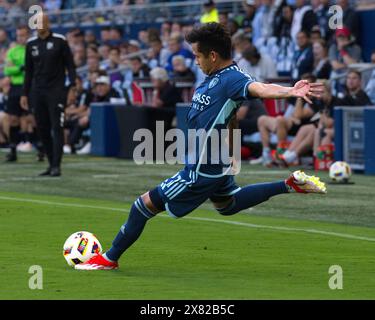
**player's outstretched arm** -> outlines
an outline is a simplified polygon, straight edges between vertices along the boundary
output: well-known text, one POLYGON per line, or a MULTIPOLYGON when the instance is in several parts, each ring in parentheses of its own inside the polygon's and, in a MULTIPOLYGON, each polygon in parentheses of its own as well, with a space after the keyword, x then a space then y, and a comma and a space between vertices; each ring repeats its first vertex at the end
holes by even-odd
POLYGON ((310 83, 306 80, 301 80, 294 85, 294 87, 286 87, 274 84, 268 84, 257 82, 250 83, 248 88, 249 92, 252 97, 265 98, 275 98, 277 99, 294 97, 298 98, 302 98, 309 103, 312 103, 311 98, 320 98, 320 95, 323 91, 323 83, 310 83))

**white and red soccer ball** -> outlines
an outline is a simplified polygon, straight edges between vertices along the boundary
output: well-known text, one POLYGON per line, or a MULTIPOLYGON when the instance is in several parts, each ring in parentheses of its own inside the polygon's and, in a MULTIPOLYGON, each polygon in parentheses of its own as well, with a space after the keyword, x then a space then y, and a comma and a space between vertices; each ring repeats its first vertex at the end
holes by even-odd
POLYGON ((102 247, 99 241, 96 236, 89 232, 84 231, 80 231, 72 234, 65 242, 63 248, 63 253, 64 257, 69 265, 73 267, 78 264, 85 262, 95 255, 102 252, 102 247))

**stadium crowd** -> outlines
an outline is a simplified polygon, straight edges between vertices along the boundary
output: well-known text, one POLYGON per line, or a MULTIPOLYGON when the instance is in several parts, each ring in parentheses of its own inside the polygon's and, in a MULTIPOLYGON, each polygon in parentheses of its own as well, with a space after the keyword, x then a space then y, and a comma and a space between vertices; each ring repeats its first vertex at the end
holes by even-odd
MULTIPOLYGON (((89 153, 90 104, 94 102, 121 102, 138 107, 145 105, 157 108, 175 108, 178 102, 189 102, 192 91, 205 77, 194 62, 194 56, 184 37, 197 23, 217 22, 226 26, 232 37, 234 59, 242 69, 260 81, 280 81, 293 84, 301 79, 324 82, 325 91, 321 100, 314 100, 312 104, 303 103, 302 99, 286 101, 284 110, 273 115, 269 108, 269 101, 248 100, 239 109, 238 118, 243 137, 259 133, 262 149, 260 157, 251 162, 271 166, 275 164, 288 165, 298 164, 301 156, 311 154, 316 156, 333 145, 334 127, 333 107, 338 105, 361 106, 375 104, 375 71, 366 85, 361 73, 350 66, 363 61, 362 51, 359 45, 360 27, 359 15, 349 0, 245 0, 242 5, 242 13, 238 15, 220 9, 220 5, 212 1, 204 1, 202 13, 198 19, 190 23, 175 21, 162 22, 159 29, 151 28, 139 31, 137 39, 127 39, 121 26, 102 27, 98 37, 91 29, 73 28, 65 35, 73 55, 78 75, 75 88, 69 92, 66 111, 64 152, 69 153, 89 153), (329 7, 333 4, 339 4, 344 10, 343 28, 332 30, 329 26, 329 7)), ((22 120, 18 150, 30 151, 37 140, 32 117, 26 115, 22 120)), ((7 64, 7 51, 15 44, 6 29, 0 29, 0 64, 7 64)), ((80 0, 81 5, 88 3, 93 7, 150 3, 150 1, 80 0)), ((9 1, 0 1, 0 12, 23 10, 37 1, 9 1)), ((44 8, 51 12, 70 7, 73 0, 44 0, 44 8)), ((7 115, 0 110, 0 145, 7 146, 7 115)), ((6 104, 10 85, 9 78, 5 75, 0 81, 1 86, 0 105, 6 104)), ((375 64, 375 50, 370 61, 375 64)))

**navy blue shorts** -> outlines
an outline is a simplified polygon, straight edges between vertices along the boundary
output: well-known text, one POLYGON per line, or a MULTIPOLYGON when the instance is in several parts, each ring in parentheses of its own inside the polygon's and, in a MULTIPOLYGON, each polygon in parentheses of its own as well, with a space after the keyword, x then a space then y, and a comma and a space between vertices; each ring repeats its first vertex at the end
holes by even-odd
POLYGON ((166 210, 171 217, 180 218, 188 214, 209 199, 215 202, 219 202, 224 201, 242 189, 237 186, 232 175, 228 175, 218 178, 209 178, 197 175, 195 172, 184 169, 172 177, 167 179, 157 187, 157 189, 165 205, 166 210))

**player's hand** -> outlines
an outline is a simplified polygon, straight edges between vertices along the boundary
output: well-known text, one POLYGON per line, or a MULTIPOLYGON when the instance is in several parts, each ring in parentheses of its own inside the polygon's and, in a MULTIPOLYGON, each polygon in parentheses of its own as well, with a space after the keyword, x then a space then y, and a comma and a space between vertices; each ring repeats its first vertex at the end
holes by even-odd
POLYGON ((30 110, 29 109, 28 97, 26 96, 21 96, 20 103, 21 108, 26 111, 30 110))
POLYGON ((307 102, 311 104, 312 104, 311 98, 320 98, 321 94, 323 93, 324 85, 323 83, 310 83, 306 80, 301 80, 296 83, 291 92, 291 93, 293 97, 302 98, 307 102))

